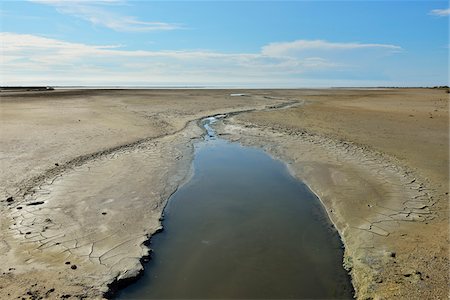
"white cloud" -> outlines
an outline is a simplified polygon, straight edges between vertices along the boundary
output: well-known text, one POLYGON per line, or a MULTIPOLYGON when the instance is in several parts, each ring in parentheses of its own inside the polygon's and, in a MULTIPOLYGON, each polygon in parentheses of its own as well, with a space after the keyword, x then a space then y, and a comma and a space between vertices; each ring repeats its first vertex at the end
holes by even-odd
POLYGON ((95 25, 106 27, 116 31, 125 32, 143 32, 161 30, 173 30, 183 28, 178 24, 159 22, 142 21, 132 16, 127 16, 116 13, 104 8, 113 5, 121 5, 126 2, 119 0, 97 0, 93 1, 83 0, 70 1, 60 0, 28 0, 32 2, 53 6, 59 12, 63 14, 71 15, 89 22, 95 25))
POLYGON ((338 57, 313 55, 307 56, 285 56, 283 51, 266 51, 272 44, 263 47, 261 51, 252 53, 227 53, 205 50, 167 50, 163 51, 129 50, 120 45, 92 45, 69 42, 41 36, 2 32, 0 36, 0 85, 134 85, 141 84, 145 85, 190 84, 198 85, 209 84, 221 84, 231 82, 246 84, 272 84, 285 85, 302 77, 312 81, 314 76, 354 69, 360 62, 343 59, 338 57))
POLYGON ((442 17, 445 16, 449 16, 450 14, 450 8, 446 8, 448 9, 435 9, 429 12, 431 13, 428 14, 442 17))
POLYGON ((266 46, 262 47, 262 53, 267 55, 278 56, 289 56, 308 51, 325 51, 348 50, 373 49, 379 49, 393 51, 398 51, 402 49, 401 47, 395 45, 385 44, 375 44, 367 43, 369 44, 350 42, 352 43, 339 43, 329 42, 322 40, 298 40, 290 42, 283 42, 271 43, 266 46))

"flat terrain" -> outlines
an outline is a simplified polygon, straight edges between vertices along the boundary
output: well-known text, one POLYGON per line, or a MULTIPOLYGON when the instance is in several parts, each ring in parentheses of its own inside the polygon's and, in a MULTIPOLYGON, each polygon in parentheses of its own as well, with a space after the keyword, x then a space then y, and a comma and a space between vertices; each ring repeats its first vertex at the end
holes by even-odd
POLYGON ((443 299, 448 297, 449 268, 448 247, 449 136, 448 95, 447 90, 417 89, 390 89, 386 90, 318 90, 286 91, 285 96, 304 100, 303 105, 288 109, 242 114, 226 122, 225 133, 231 134, 231 138, 246 144, 263 147, 271 154, 287 162, 294 174, 305 181, 322 200, 330 217, 339 231, 346 247, 345 266, 350 270, 358 298, 413 299, 443 299))
POLYGON ((229 97, 229 91, 163 90, 57 90, 46 92, 10 92, 1 94, 1 191, 0 290, 0 299, 45 296, 55 298, 73 296, 101 297, 116 280, 133 278, 142 270, 141 259, 148 254, 148 248, 142 244, 161 226, 159 220, 166 200, 189 175, 193 153, 192 143, 203 134, 195 122, 206 116, 242 110, 259 109, 284 102, 257 97, 229 97))
POLYGON ((331 90, 63 90, 0 93, 1 184, 0 298, 35 297, 103 297, 115 288, 117 280, 132 279, 142 270, 141 261, 149 252, 144 243, 160 226, 159 221, 165 202, 181 183, 189 179, 193 142, 203 134, 196 121, 205 116, 232 112, 219 128, 224 137, 263 148, 288 164, 293 174, 305 181, 320 198, 346 245, 345 266, 351 273, 358 298, 394 298, 415 299, 448 297, 448 147, 449 141, 448 92, 436 89, 394 89, 376 90, 337 89, 331 90), (246 93, 246 96, 230 97, 231 93, 246 93))

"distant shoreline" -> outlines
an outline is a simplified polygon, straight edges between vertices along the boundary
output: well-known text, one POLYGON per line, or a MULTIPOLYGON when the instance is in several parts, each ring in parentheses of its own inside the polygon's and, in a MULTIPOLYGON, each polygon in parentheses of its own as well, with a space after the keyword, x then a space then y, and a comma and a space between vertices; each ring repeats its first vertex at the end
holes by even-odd
POLYGON ((337 89, 360 90, 369 90, 392 89, 449 89, 449 86, 445 85, 429 86, 368 86, 354 87, 348 86, 336 87, 332 86, 326 87, 267 87, 232 86, 223 85, 225 86, 0 86, 0 92, 27 91, 39 91, 62 90, 71 90, 73 89, 78 90, 83 90, 87 89, 91 90, 112 90, 135 89, 149 90, 156 89, 178 90, 189 89, 209 89, 213 90, 218 89, 234 89, 257 90, 296 90, 319 89, 337 89))

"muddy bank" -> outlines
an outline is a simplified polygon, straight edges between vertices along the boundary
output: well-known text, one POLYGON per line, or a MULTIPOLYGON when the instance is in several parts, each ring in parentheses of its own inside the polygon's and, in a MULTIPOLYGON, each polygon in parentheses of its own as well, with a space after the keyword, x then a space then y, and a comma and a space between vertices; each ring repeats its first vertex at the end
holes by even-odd
POLYGON ((189 175, 192 156, 192 142, 203 133, 196 123, 199 118, 217 113, 264 108, 286 102, 261 97, 231 98, 226 91, 189 92, 153 91, 95 91, 55 91, 55 95, 40 93, 2 97, 2 149, 4 156, 2 167, 1 235, 0 254, 1 267, 0 286, 0 298, 34 297, 71 298, 99 298, 108 294, 110 285, 118 281, 132 279, 142 271, 141 259, 147 256, 149 249, 143 244, 160 226, 160 216, 166 200, 189 175))
POLYGON ((358 298, 447 298, 448 267, 448 99, 444 91, 423 89, 365 90, 341 90, 116 90, 112 91, 82 90, 2 93, 0 98, 2 167, 1 184, 0 298, 35 297, 98 298, 103 296, 112 281, 135 277, 142 268, 140 261, 149 251, 142 243, 160 227, 159 219, 165 200, 189 174, 193 141, 202 134, 195 121, 210 114, 230 113, 221 130, 223 137, 264 148, 268 153, 287 162, 295 175, 305 181, 320 198, 346 245, 345 265, 350 270, 358 298), (233 111, 271 108, 265 111, 233 115, 233 111), (275 108, 282 103, 303 105, 292 105, 281 110, 275 108))
POLYGON ((154 252, 141 279, 133 285, 119 292, 119 299, 282 299, 352 299, 353 291, 349 276, 342 265, 343 250, 339 236, 329 221, 319 201, 304 184, 292 177, 284 163, 273 159, 260 149, 229 142, 217 137, 210 125, 215 123, 216 118, 206 118, 203 123, 206 130, 203 142, 196 143, 192 178, 172 195, 164 211, 164 232, 151 237, 151 246, 154 252))
POLYGON ((293 174, 307 183, 322 201, 331 219, 338 229, 346 247, 344 265, 350 271, 358 298, 399 298, 406 299, 443 298, 448 296, 448 173, 443 171, 442 164, 448 167, 448 132, 445 95, 443 91, 439 92, 423 90, 387 91, 342 91, 305 93, 305 105, 282 111, 260 112, 239 115, 225 120, 220 130, 224 138, 239 141, 243 144, 261 147, 274 156, 287 162, 293 174), (430 141, 424 147, 413 148, 424 141, 430 141), (422 151, 421 156, 422 161, 418 159, 417 151, 422 151), (391 143, 397 139, 406 144, 391 143), (427 127, 430 133, 422 135, 427 127), (416 117, 409 117, 413 110, 416 117), (405 96, 409 100, 405 106, 405 96))

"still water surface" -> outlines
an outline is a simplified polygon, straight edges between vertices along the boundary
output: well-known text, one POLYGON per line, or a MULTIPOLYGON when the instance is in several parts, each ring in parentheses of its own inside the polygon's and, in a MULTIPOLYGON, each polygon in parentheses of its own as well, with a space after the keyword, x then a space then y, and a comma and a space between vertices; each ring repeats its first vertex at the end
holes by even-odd
POLYGON ((269 156, 261 150, 242 146, 215 137, 214 132, 208 124, 215 119, 207 119, 205 128, 209 131, 204 142, 197 144, 194 161, 194 177, 171 197, 165 209, 164 231, 151 238, 152 257, 142 278, 118 294, 118 299, 136 299, 193 298, 198 299, 237 298, 241 299, 334 298, 351 299, 353 292, 349 277, 342 265, 343 251, 339 236, 330 224, 318 199, 305 185, 291 176, 285 165, 269 156))

